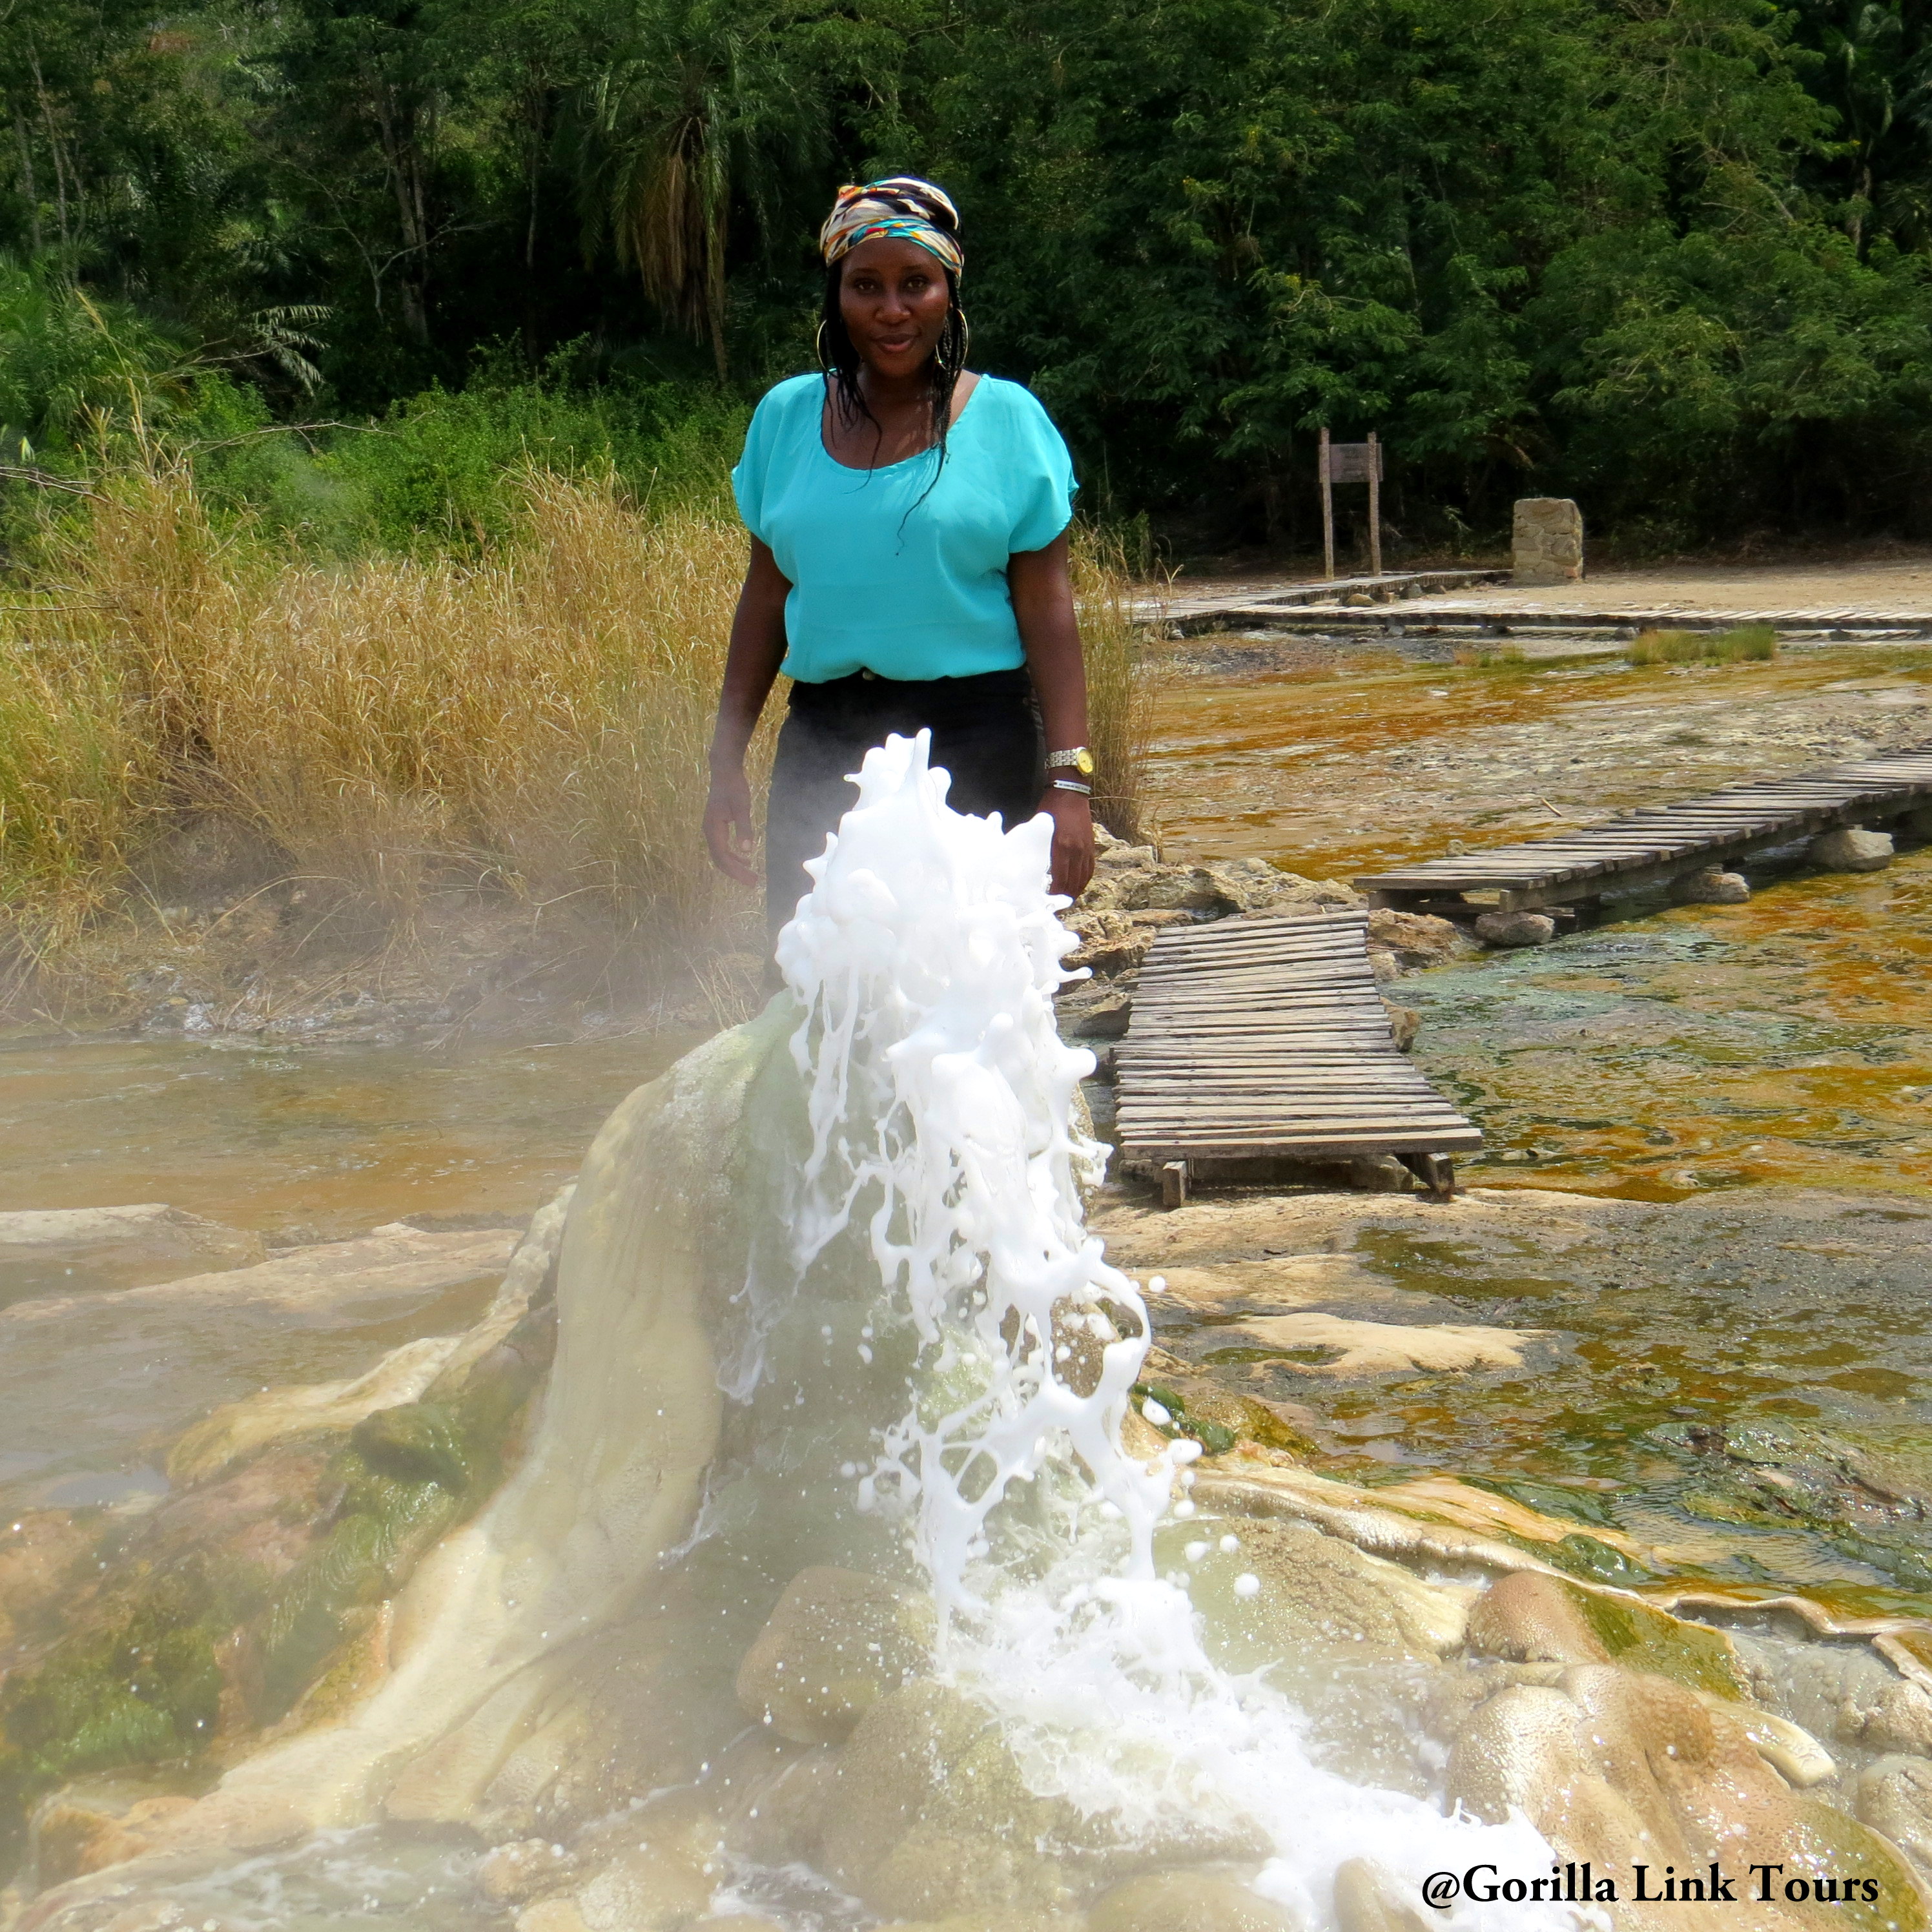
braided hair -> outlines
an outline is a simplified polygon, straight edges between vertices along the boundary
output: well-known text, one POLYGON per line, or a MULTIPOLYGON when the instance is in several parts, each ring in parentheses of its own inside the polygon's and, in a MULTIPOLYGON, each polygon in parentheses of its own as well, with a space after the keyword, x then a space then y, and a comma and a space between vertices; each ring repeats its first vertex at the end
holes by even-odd
POLYGON ((969 332, 959 297, 958 214, 944 191, 915 178, 901 177, 844 190, 826 232, 826 271, 818 339, 820 358, 841 422, 848 428, 869 421, 881 438, 884 430, 866 400, 859 379, 862 363, 844 320, 840 300, 847 254, 862 239, 880 233, 898 233, 928 245, 946 277, 948 314, 928 370, 934 462, 933 474, 919 501, 931 493, 946 458, 955 392, 968 353, 969 332), (834 241, 835 226, 845 211, 866 220, 847 220, 834 241), (917 232, 922 229, 941 247, 932 247, 917 232))

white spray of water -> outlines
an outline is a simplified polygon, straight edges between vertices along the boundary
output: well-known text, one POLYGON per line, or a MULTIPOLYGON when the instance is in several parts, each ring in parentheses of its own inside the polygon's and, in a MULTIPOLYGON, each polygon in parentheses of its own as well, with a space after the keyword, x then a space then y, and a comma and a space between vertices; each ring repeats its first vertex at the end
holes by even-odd
MULTIPOLYGON (((1256 1888, 1324 1924, 1336 1867, 1366 1855, 1408 1881, 1486 1861, 1506 1876, 1547 1874, 1550 1849, 1526 1823, 1492 1827, 1444 1816, 1418 1798, 1355 1786, 1312 1761, 1293 1707, 1258 1678, 1234 1678, 1213 1664, 1186 1588, 1156 1575, 1154 1534, 1165 1512, 1190 1515, 1186 1442, 1144 1467, 1121 1451, 1118 1432, 1149 1336, 1142 1294, 1085 1229, 1079 1189, 1107 1152, 1074 1129, 1074 1096, 1093 1059, 1059 1040, 1052 1003, 1072 940, 1047 889, 1052 825, 1044 817, 1012 829, 950 810, 924 734, 868 752, 859 791, 778 945, 778 962, 808 1014, 793 1048, 806 1089, 812 1141, 797 1220, 801 1266, 862 1216, 886 1298, 918 1342, 908 1407, 861 1483, 860 1504, 898 1514, 942 1609, 946 1673, 994 1709, 1031 1786, 1137 1839, 1174 1840, 1220 1822, 1257 1824, 1275 1850, 1256 1888)), ((1556 1908, 1508 1907, 1511 1932, 1540 1932, 1574 1922, 1556 1908)), ((1454 1928, 1501 1928, 1496 1909, 1466 1903, 1442 1918, 1454 1928)))

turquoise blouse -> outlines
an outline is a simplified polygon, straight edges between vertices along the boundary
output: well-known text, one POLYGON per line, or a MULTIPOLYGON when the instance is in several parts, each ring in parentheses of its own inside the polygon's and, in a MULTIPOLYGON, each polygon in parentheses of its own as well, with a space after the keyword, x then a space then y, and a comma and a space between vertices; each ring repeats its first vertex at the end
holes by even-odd
POLYGON ((792 588, 785 604, 788 652, 782 669, 796 680, 818 683, 867 669, 890 679, 928 680, 1013 669, 1024 661, 1006 575, 1011 554, 1045 548, 1068 526, 1076 485, 1066 446, 1040 404, 1024 386, 982 376, 951 427, 944 463, 934 481, 934 450, 873 471, 850 469, 828 454, 821 436, 824 380, 814 374, 781 382, 758 405, 733 481, 743 522, 770 548, 792 588))

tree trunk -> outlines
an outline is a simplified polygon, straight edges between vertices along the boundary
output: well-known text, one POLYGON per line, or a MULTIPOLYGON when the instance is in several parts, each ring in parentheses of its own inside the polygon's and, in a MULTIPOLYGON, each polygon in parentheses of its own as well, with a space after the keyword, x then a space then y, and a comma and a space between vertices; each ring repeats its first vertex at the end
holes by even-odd
POLYGON ((57 216, 63 250, 70 244, 67 171, 58 128, 52 116, 51 103, 42 75, 36 51, 29 44, 29 60, 44 124, 46 129, 56 176, 57 216))
POLYGON ((37 256, 43 250, 44 244, 38 193, 25 118, 16 110, 14 118, 14 129, 20 156, 25 198, 27 204, 30 247, 37 256))
POLYGON ((398 209, 401 244, 398 285, 404 330, 419 346, 429 345, 428 299, 430 236, 422 148, 417 131, 418 111, 416 102, 388 84, 377 80, 374 88, 376 120, 386 163, 398 209))

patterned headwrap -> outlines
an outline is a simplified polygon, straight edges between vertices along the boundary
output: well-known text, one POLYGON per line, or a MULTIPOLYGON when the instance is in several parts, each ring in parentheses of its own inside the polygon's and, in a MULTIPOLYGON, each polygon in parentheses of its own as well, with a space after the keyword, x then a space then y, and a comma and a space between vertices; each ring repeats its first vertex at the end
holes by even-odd
POLYGON ((895 177, 839 189, 833 210, 820 230, 820 246, 826 265, 834 264, 862 242, 882 236, 909 240, 928 250, 956 275, 963 272, 963 251, 958 236, 958 217, 956 208, 944 191, 932 183, 916 177, 895 177))

